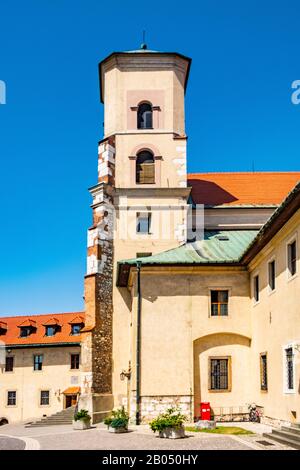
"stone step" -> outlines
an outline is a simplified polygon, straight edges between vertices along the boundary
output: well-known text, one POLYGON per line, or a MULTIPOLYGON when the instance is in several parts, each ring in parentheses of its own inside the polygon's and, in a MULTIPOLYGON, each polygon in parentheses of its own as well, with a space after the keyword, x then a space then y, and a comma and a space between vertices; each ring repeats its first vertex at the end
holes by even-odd
POLYGON ((68 425, 72 424, 75 408, 74 406, 67 408, 47 417, 45 417, 37 421, 27 425, 24 427, 36 427, 52 425, 68 425))
POLYGON ((26 428, 31 427, 29 428, 36 427, 43 427, 59 425, 70 425, 73 423, 71 422, 58 422, 60 423, 54 422, 46 422, 48 423, 36 422, 38 423, 34 423, 27 425, 25 425, 26 428))
POLYGON ((299 436, 300 438, 300 428, 296 427, 292 425, 290 426, 282 426, 281 429, 286 432, 289 432, 295 434, 295 436, 299 436))
POLYGON ((273 430, 272 433, 263 433, 263 436, 269 439, 277 442, 282 444, 296 449, 300 449, 300 441, 291 438, 286 436, 283 432, 277 431, 279 432, 275 435, 273 430))

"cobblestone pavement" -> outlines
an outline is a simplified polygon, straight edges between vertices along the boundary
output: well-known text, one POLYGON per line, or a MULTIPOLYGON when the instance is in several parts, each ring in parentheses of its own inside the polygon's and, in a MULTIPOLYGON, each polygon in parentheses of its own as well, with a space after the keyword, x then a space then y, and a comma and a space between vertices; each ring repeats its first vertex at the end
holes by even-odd
POLYGON ((3 450, 24 450, 25 448, 25 442, 19 439, 1 436, 0 437, 0 451, 3 450))
MULTIPOLYGON (((158 438, 147 426, 131 426, 131 432, 124 434, 112 434, 108 432, 105 426, 101 424, 84 431, 74 431, 71 426, 53 426, 30 428, 26 428, 22 425, 8 425, 1 427, 1 435, 5 434, 16 437, 22 437, 28 440, 32 443, 36 442, 36 448, 40 447, 43 450, 71 450, 75 449, 82 450, 136 450, 140 449, 147 450, 252 450, 264 450, 289 449, 281 444, 266 447, 256 442, 264 439, 260 434, 237 436, 229 436, 200 433, 188 433, 186 438, 177 440, 163 439, 158 438)), ((13 441, 21 442, 14 438, 13 441)), ((10 445, 15 444, 10 441, 10 445)))

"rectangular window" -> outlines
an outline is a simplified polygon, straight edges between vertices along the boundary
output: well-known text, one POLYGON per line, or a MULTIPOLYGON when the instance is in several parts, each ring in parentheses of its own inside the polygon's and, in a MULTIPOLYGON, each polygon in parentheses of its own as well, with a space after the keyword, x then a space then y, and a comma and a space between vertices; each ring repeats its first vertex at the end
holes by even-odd
POLYGON ((7 394, 7 406, 16 406, 16 391, 8 391, 7 394))
POLYGON ((294 348, 290 347, 286 349, 285 350, 286 371, 286 387, 287 391, 291 391, 294 390, 294 358, 293 349, 294 348))
POLYGON ((259 293, 260 295, 259 286, 259 277, 257 274, 253 279, 254 298, 257 303, 259 300, 259 293))
POLYGON ((137 213, 137 222, 136 229, 137 233, 148 234, 150 233, 151 217, 151 213, 137 213))
POLYGON ((136 254, 136 258, 148 257, 152 256, 152 253, 150 252, 139 252, 137 253, 136 254))
POLYGON ((31 331, 31 327, 21 327, 20 330, 20 337, 26 337, 30 336, 32 329, 31 331))
POLYGON ((211 316, 228 316, 228 290, 212 290, 211 293, 211 316))
POLYGON ((225 390, 223 391, 229 390, 229 358, 210 358, 210 390, 225 390))
POLYGON ((268 266, 269 276, 269 285, 270 291, 276 290, 275 289, 275 285, 276 271, 275 260, 274 260, 270 262, 269 262, 268 266))
POLYGON ((13 372, 14 364, 14 357, 12 356, 7 356, 5 362, 5 372, 13 372))
POLYGON ((46 326, 46 336, 50 337, 55 335, 56 331, 56 327, 54 326, 46 326))
POLYGON ((40 394, 40 404, 41 406, 45 405, 49 405, 50 401, 49 396, 50 398, 50 392, 47 390, 42 390, 40 394))
POLYGON ((268 390, 267 373, 267 355, 266 353, 262 353, 260 356, 260 368, 261 386, 261 390, 267 391, 268 390))
POLYGON ((295 239, 292 243, 288 244, 288 265, 289 275, 292 276, 296 274, 297 266, 296 267, 297 251, 296 242, 295 239))
POLYGON ((72 324, 71 327, 71 335, 79 335, 81 330, 82 326, 81 324, 72 324))
POLYGON ((71 354, 71 369, 79 369, 79 356, 80 358, 79 354, 71 354))
POLYGON ((44 355, 34 355, 34 371, 40 371, 42 370, 43 356, 44 355))

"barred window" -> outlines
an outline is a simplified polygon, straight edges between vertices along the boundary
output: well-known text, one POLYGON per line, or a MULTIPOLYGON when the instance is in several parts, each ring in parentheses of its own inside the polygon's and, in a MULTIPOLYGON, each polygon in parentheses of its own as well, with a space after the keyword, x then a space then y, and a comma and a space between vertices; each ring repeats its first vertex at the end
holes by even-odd
POLYGON ((7 394, 7 406, 16 406, 16 391, 8 391, 7 394))
POLYGON ((40 394, 40 404, 41 406, 45 405, 49 405, 50 401, 50 399, 49 401, 50 395, 49 390, 42 390, 40 394))
POLYGON ((229 358, 211 358, 210 361, 210 390, 229 390, 229 358))
POLYGON ((228 290, 212 290, 211 293, 211 316, 227 316, 228 314, 228 290))
POLYGON ((289 391, 294 389, 294 358, 293 349, 294 348, 290 347, 285 350, 286 370, 286 387, 289 391))
POLYGON ((261 390, 267 391, 268 390, 267 371, 267 355, 266 353, 262 353, 260 356, 260 370, 261 386, 261 390))

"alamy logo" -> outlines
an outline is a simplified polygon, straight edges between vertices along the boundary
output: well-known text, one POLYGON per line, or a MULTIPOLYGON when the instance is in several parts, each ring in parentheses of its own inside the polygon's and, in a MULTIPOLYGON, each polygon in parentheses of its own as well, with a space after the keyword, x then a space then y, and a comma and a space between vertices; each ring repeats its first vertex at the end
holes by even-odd
POLYGON ((292 84, 292 89, 294 89, 296 90, 292 93, 291 98, 292 103, 296 105, 300 104, 300 80, 294 80, 292 84))
POLYGON ((6 85, 4 81, 0 80, 0 105, 6 104, 6 85))

